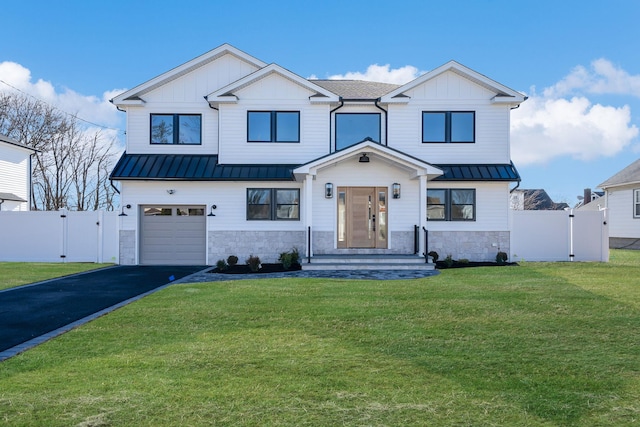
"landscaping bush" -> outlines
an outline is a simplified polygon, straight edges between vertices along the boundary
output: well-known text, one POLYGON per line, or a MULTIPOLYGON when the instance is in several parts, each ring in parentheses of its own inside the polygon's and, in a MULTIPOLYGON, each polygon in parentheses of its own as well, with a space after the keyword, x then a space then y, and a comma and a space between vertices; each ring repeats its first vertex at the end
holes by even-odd
POLYGON ((261 267, 261 262, 259 257, 257 256, 250 255, 250 256, 246 261, 246 263, 249 267, 252 272, 258 272, 261 267))
POLYGON ((237 256, 233 255, 230 255, 227 259, 227 263, 229 266, 233 266, 237 265, 238 261, 239 260, 237 256))
POLYGON ((439 258, 439 254, 435 251, 430 251, 429 253, 428 251, 428 256, 432 257, 434 264, 439 258))
POLYGON ((285 270, 289 270, 293 264, 299 263, 299 254, 297 249, 293 248, 291 252, 284 252, 280 254, 279 259, 282 265, 285 270))
POLYGON ((499 251, 496 256, 496 262, 500 264, 505 264, 508 258, 508 254, 502 251, 499 251))
POLYGON ((221 259, 216 262, 216 267, 218 271, 222 271, 226 270, 228 266, 225 260, 221 259))

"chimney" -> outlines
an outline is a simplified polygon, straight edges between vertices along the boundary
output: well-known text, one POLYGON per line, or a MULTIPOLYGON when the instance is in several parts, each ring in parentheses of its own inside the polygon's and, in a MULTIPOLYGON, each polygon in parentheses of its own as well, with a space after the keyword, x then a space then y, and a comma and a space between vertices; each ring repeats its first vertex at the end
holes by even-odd
POLYGON ((584 194, 583 205, 585 205, 591 202, 592 200, 591 188, 587 188, 585 189, 584 190, 584 194))

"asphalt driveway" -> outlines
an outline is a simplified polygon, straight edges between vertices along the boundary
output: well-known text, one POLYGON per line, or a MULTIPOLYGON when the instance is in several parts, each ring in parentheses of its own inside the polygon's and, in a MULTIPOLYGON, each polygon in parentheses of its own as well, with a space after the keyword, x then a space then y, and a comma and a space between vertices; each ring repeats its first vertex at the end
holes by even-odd
POLYGON ((60 278, 25 286, 0 291, 0 361, 27 349, 82 323, 90 316, 104 314, 105 310, 116 307, 132 299, 184 277, 207 268, 206 266, 118 266, 60 278))

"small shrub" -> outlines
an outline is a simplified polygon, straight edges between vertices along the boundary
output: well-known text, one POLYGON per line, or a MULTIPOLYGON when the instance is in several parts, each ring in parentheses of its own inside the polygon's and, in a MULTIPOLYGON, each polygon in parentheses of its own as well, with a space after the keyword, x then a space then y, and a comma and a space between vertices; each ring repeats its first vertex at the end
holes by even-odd
POLYGON ((261 262, 259 257, 257 256, 250 255, 250 256, 246 261, 246 263, 249 267, 252 272, 258 272, 258 271, 261 267, 261 262))
POLYGON ((434 264, 439 258, 439 254, 435 251, 430 251, 429 253, 428 251, 428 256, 432 257, 434 264))
POLYGON ((505 264, 508 258, 508 254, 502 251, 499 251, 496 256, 496 262, 500 264, 505 264))
POLYGON ((230 266, 235 266, 238 262, 238 257, 234 255, 230 255, 227 259, 227 264, 230 266))
POLYGON ((216 262, 216 266, 218 271, 222 271, 226 270, 228 266, 226 261, 222 259, 221 259, 216 262))
POLYGON ((280 254, 279 259, 283 266, 284 270, 289 270, 293 264, 297 264, 299 261, 299 254, 297 249, 293 248, 290 252, 284 252, 280 254))
POLYGON ((445 265, 450 268, 451 267, 453 266, 454 261, 451 254, 448 254, 446 258, 444 260, 445 265))
POLYGON ((462 258, 457 261, 461 264, 469 264, 469 259, 463 258, 462 258))

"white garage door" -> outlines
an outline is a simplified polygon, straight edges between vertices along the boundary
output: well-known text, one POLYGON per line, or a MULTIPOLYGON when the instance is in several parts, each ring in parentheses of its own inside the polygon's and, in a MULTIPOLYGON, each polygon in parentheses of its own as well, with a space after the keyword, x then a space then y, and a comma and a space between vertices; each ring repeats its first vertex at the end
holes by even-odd
POLYGON ((141 231, 140 264, 193 265, 206 265, 206 225, 205 206, 141 206, 141 231))

